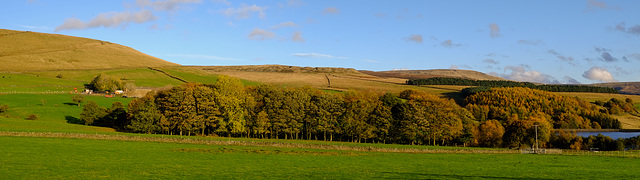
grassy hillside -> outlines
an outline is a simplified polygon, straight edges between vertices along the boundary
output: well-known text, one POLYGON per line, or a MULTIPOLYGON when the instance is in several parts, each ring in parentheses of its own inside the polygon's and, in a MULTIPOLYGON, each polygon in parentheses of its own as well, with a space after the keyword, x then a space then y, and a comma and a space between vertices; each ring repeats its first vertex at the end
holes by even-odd
POLYGON ((342 68, 319 68, 273 65, 259 65, 257 66, 191 66, 176 68, 172 69, 191 69, 186 71, 202 73, 211 75, 216 74, 223 74, 257 83, 274 84, 294 87, 311 86, 319 89, 343 91, 350 90, 376 91, 397 93, 407 89, 416 89, 442 95, 455 92, 457 88, 442 88, 423 86, 408 86, 403 84, 407 79, 381 77, 365 74, 352 69, 342 68))
POLYGON ((640 95, 640 82, 616 82, 614 83, 605 83, 593 84, 594 86, 607 87, 613 88, 619 90, 621 93, 626 94, 640 95))
POLYGON ((177 64, 165 61, 140 52, 128 47, 104 41, 62 35, 0 29, 0 63, 4 64, 0 68, 0 72, 13 72, 36 71, 52 70, 75 69, 103 69, 122 68, 145 67, 178 66, 177 64))
POLYGON ((506 79, 485 74, 480 72, 469 70, 447 69, 435 69, 433 70, 408 70, 386 71, 377 72, 371 71, 360 71, 362 73, 380 77, 394 78, 407 79, 426 79, 434 77, 443 77, 458 78, 476 80, 504 80, 506 79))

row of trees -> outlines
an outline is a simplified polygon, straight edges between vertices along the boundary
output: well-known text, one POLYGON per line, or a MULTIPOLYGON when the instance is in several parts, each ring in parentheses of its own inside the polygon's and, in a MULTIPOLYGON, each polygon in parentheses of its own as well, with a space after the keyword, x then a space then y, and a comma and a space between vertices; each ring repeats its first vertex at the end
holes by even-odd
POLYGON ((635 150, 640 149, 640 136, 625 138, 613 139, 607 136, 599 134, 597 136, 593 136, 583 137, 577 136, 575 132, 574 133, 568 132, 560 131, 556 134, 552 135, 550 140, 549 145, 554 148, 566 149, 585 150, 589 150, 592 148, 596 148, 600 151, 619 151, 627 149, 628 150, 635 150))
POLYGON ((326 93, 310 87, 298 88, 280 88, 275 86, 265 85, 245 88, 239 80, 222 76, 215 85, 187 84, 146 96, 132 101, 129 106, 129 123, 127 128, 135 132, 189 135, 193 134, 227 136, 236 136, 267 138, 337 140, 359 142, 375 142, 417 144, 435 143, 448 144, 459 142, 468 142, 472 141, 471 129, 476 126, 471 114, 450 100, 442 99, 437 96, 413 90, 407 90, 398 96, 391 94, 382 95, 374 92, 358 92, 352 91, 341 94, 326 93), (465 135, 470 137, 463 141, 465 135))
POLYGON ((614 128, 620 124, 607 114, 598 111, 600 107, 578 99, 561 96, 552 93, 526 88, 496 88, 467 97, 464 108, 450 100, 416 90, 407 90, 398 94, 350 91, 343 93, 327 93, 310 87, 296 88, 284 88, 268 85, 245 87, 239 80, 225 76, 220 76, 216 84, 209 85, 188 83, 171 89, 149 94, 142 98, 134 99, 129 105, 126 120, 122 121, 119 115, 116 121, 104 117, 120 107, 115 105, 110 109, 102 108, 103 113, 89 112, 84 114, 103 114, 85 122, 116 122, 103 124, 104 126, 113 125, 133 132, 190 135, 206 135, 261 138, 308 139, 333 141, 372 142, 411 144, 437 144, 446 145, 459 144, 495 147, 525 147, 534 143, 537 127, 540 144, 545 147, 552 136, 551 129, 556 128, 614 128))
MULTIPOLYGON (((584 92, 607 93, 619 93, 619 91, 613 88, 605 87, 590 86, 580 85, 536 85, 532 83, 528 82, 505 81, 503 80, 476 80, 456 78, 440 77, 432 77, 434 78, 422 79, 411 79, 406 82, 409 85, 451 85, 470 86, 493 87, 525 87, 533 89, 536 89, 553 92, 584 92)), ((479 90, 487 90, 485 88, 479 90)))
POLYGON ((620 122, 605 112, 600 111, 601 107, 576 98, 561 96, 554 93, 533 89, 517 87, 509 88, 493 88, 488 91, 482 92, 469 96, 465 99, 466 107, 475 117, 478 121, 493 120, 497 120, 504 125, 508 125, 515 120, 531 118, 531 117, 547 119, 550 124, 557 129, 599 129, 603 128, 608 129, 619 129, 621 126, 620 122))

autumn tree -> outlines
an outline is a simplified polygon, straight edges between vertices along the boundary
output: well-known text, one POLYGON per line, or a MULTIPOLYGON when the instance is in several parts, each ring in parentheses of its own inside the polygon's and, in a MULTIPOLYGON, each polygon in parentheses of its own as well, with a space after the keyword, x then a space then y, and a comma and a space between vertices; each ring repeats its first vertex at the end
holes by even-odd
POLYGON ((229 137, 233 134, 240 134, 245 132, 246 122, 247 124, 246 117, 247 114, 245 105, 250 101, 253 101, 246 92, 241 80, 224 75, 219 75, 217 81, 214 85, 214 92, 215 100, 214 101, 220 113, 220 119, 214 120, 217 127, 217 132, 226 133, 229 137))
POLYGON ((486 147, 501 147, 502 143, 502 138, 505 132, 504 128, 499 121, 495 120, 486 120, 488 121, 484 121, 482 124, 481 123, 478 129, 478 137, 477 137, 479 145, 486 147))

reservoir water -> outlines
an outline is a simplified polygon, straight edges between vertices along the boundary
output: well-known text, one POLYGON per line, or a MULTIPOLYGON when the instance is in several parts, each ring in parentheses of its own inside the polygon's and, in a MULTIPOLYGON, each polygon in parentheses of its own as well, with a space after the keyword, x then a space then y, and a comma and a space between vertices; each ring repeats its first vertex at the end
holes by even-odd
POLYGON ((602 135, 611 137, 613 139, 623 138, 627 138, 631 137, 640 136, 640 132, 576 132, 577 137, 578 136, 587 137, 593 135, 593 136, 597 136, 598 134, 602 134, 602 135))

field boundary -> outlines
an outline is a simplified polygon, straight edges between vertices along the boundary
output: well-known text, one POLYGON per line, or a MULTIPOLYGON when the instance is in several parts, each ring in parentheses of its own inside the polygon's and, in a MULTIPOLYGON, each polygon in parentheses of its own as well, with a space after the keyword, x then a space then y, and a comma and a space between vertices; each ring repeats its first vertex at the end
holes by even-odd
POLYGON ((151 67, 148 67, 148 69, 162 73, 166 75, 171 78, 178 80, 185 83, 189 83, 189 82, 179 77, 172 75, 167 72, 163 71, 163 70, 151 67))
POLYGON ((221 140, 199 139, 176 137, 148 137, 136 136, 118 135, 96 134, 62 133, 36 132, 20 132, 0 131, 0 136, 25 137, 36 137, 59 138, 107 140, 147 142, 177 143, 190 144, 219 145, 244 146, 271 147, 286 148, 311 149, 332 150, 368 152, 416 153, 421 153, 432 154, 436 153, 451 154, 519 154, 520 150, 503 150, 481 149, 426 149, 404 148, 390 148, 368 147, 318 144, 308 144, 294 143, 272 142, 248 141, 239 141, 231 140, 227 141, 221 140))

